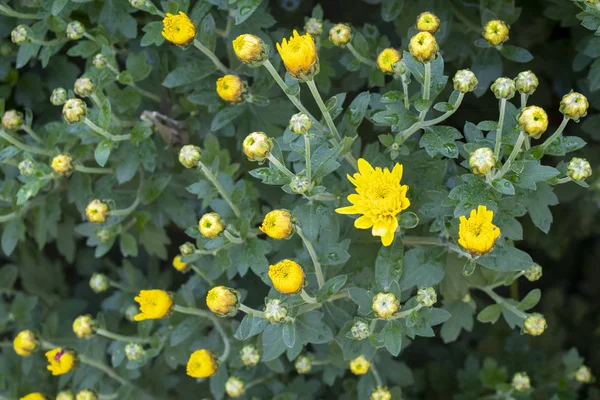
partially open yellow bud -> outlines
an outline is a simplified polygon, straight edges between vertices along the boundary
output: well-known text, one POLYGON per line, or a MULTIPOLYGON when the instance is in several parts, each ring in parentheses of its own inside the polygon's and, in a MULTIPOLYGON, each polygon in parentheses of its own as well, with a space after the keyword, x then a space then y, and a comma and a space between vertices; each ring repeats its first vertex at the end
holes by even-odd
POLYGON ((378 386, 372 391, 371 396, 370 395, 371 400, 392 400, 392 396, 388 388, 383 386, 378 386))
POLYGON ((22 113, 15 110, 8 110, 3 114, 2 119, 2 125, 4 129, 11 130, 15 130, 22 126, 24 122, 23 115, 22 113))
POLYGON ((496 162, 493 152, 490 148, 484 147, 485 148, 480 148, 471 153, 469 159, 469 164, 473 173, 478 174, 484 175, 492 171, 495 166, 496 162))
POLYGON ((352 373, 356 375, 363 375, 367 373, 369 371, 371 363, 362 355, 360 355, 360 356, 350 361, 350 368, 352 373))
POLYGON ((88 77, 83 76, 76 80, 74 86, 74 93, 81 97, 89 97, 93 93, 95 89, 95 85, 93 81, 88 77))
POLYGON ((234 289, 223 286, 216 286, 207 293, 206 300, 207 307, 215 314, 222 317, 231 317, 237 314, 239 303, 239 293, 234 289))
POLYGON ((47 397, 46 397, 39 392, 35 392, 31 393, 19 398, 19 400, 47 400, 47 397))
POLYGON ((270 265, 268 275, 272 282, 275 289, 281 293, 286 294, 295 294, 301 291, 305 282, 305 277, 303 269, 299 264, 291 260, 285 259, 274 265, 270 265))
POLYGON ((188 264, 184 262, 181 261, 182 256, 178 255, 176 256, 175 256, 172 262, 173 267, 178 271, 181 272, 186 272, 188 269, 188 264))
POLYGON ((203 215, 199 221, 199 230, 202 236, 212 239, 217 237, 224 231, 225 227, 221 218, 219 214, 212 212, 203 215))
POLYGON ((177 45, 186 45, 193 41, 196 34, 196 30, 194 24, 186 14, 180 11, 178 16, 170 13, 167 13, 163 20, 163 28, 162 35, 168 41, 177 45))
POLYGON ((215 374, 218 368, 218 361, 215 355, 210 350, 202 349, 191 354, 187 364, 186 371, 187 375, 194 378, 207 378, 215 374))
POLYGON ((293 77, 301 81, 307 81, 312 79, 319 71, 319 60, 314 41, 311 35, 307 33, 301 36, 295 29, 292 36, 287 41, 284 37, 281 43, 276 44, 277 49, 288 72, 293 77))
POLYGON ((165 291, 157 289, 151 290, 141 290, 138 295, 133 299, 139 304, 140 312, 134 318, 135 321, 140 321, 148 319, 158 319, 166 317, 170 312, 173 305, 173 301, 170 295, 165 291))
POLYGON ((330 29, 329 34, 329 38, 332 43, 337 46, 341 46, 342 47, 349 43, 352 38, 352 33, 351 28, 346 24, 340 23, 335 25, 330 29))
POLYGON ((483 32, 483 37, 490 45, 495 46, 501 45, 509 39, 509 27, 504 21, 498 20, 491 20, 485 25, 483 32))
POLYGON ((86 215, 89 221, 93 223, 98 223, 100 224, 105 223, 109 213, 109 207, 105 202, 95 199, 88 204, 85 210, 86 215))
POLYGON ((243 151, 250 161, 255 161, 262 162, 269 154, 272 148, 272 144, 270 139, 268 137, 264 132, 252 132, 244 139, 242 147, 243 151))
POLYGON ((548 126, 548 117, 545 111, 541 107, 535 106, 529 106, 522 110, 522 111, 518 118, 518 123, 522 130, 530 136, 537 139, 545 132, 548 126))
POLYGON ((538 336, 542 334, 545 330, 547 328, 547 324, 545 319, 543 315, 538 313, 533 313, 528 315, 523 324, 523 331, 528 334, 532 336, 538 336))
POLYGON ((387 292, 379 292, 373 299, 372 304, 372 308, 376 315, 380 318, 384 319, 388 319, 394 316, 400 308, 400 304, 398 298, 394 294, 387 292))
POLYGON ((232 376, 226 381, 225 388, 226 393, 231 397, 236 398, 242 396, 245 392, 245 383, 239 377, 232 376))
POLYGON ((236 75, 228 74, 218 79, 216 83, 216 90, 218 95, 224 100, 231 103, 238 103, 244 100, 244 95, 246 90, 244 82, 236 75))
POLYGON ((292 236, 294 232, 294 226, 291 213, 288 210, 282 209, 273 210, 266 214, 262 224, 259 229, 273 239, 286 239, 292 236))
POLYGON ((483 205, 479 205, 477 209, 471 210, 469 217, 461 216, 459 220, 459 238, 458 243, 472 254, 479 256, 485 254, 491 250, 501 233, 500 229, 492 223, 494 215, 493 210, 489 210, 483 205))
POLYGON ((91 338, 94 334, 96 330, 96 323, 94 319, 89 315, 81 315, 76 318, 73 323, 72 327, 75 334, 78 338, 86 339, 91 338))
POLYGON ((438 50, 438 46, 435 37, 431 33, 427 32, 419 32, 410 39, 409 46, 409 51, 412 57, 416 60, 424 63, 433 61, 435 57, 438 50))
POLYGON ((233 41, 233 48, 236 55, 242 62, 252 67, 259 67, 267 58, 268 48, 262 40, 255 35, 247 34, 242 34, 233 41))
POLYGON ((19 356, 26 357, 31 355, 37 349, 39 345, 37 337, 32 331, 28 330, 24 330, 19 332, 13 341, 13 347, 15 351, 19 356))
POLYGON ((51 166, 54 171, 60 175, 65 176, 70 175, 73 169, 72 163, 72 159, 69 155, 61 154, 56 156, 52 159, 51 166))
POLYGON ((77 98, 73 98, 66 101, 63 106, 62 112, 65 119, 68 123, 77 123, 82 121, 86 118, 87 112, 87 107, 86 103, 82 100, 77 98))
POLYGON ((71 371, 77 364, 77 360, 76 353, 68 349, 64 348, 56 348, 45 353, 45 355, 49 364, 46 368, 55 376, 62 375, 67 373, 71 371))
POLYGON ((417 18, 416 25, 417 29, 421 32, 428 32, 434 34, 439 29, 440 25, 440 19, 434 14, 430 12, 422 12, 417 18))
POLYGON ((380 52, 377 58, 377 66, 383 73, 388 74, 394 74, 394 70, 393 67, 395 63, 401 60, 401 56, 400 52, 393 48, 386 48, 380 52))

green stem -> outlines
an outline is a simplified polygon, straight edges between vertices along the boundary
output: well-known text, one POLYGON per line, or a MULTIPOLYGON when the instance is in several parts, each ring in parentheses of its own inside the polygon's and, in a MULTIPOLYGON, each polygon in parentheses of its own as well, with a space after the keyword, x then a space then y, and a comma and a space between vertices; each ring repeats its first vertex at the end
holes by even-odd
POLYGON ((507 100, 504 98, 500 100, 500 111, 499 118, 497 126, 496 134, 496 138, 494 150, 494 157, 499 160, 499 155, 501 147, 503 127, 503 122, 504 122, 506 106, 507 100))
POLYGON ((104 168, 88 167, 81 165, 77 164, 74 169, 80 172, 92 174, 110 174, 114 172, 114 170, 110 168, 104 168))
POLYGON ((300 293, 301 297, 306 303, 313 304, 317 303, 316 299, 312 297, 303 289, 302 289, 300 293))
POLYGON ((314 81, 314 80, 305 81, 310 90, 312 95, 316 102, 323 116, 332 135, 339 141, 342 139, 325 104, 322 99, 314 81))
POLYGON ((226 230, 223 232, 225 237, 232 243, 237 244, 242 244, 245 242, 244 240, 240 238, 235 236, 227 230, 226 230))
POLYGON ((25 19, 37 19, 37 16, 34 14, 21 13, 3 4, 0 4, 0 13, 1 13, 7 16, 16 18, 25 19))
POLYGON ((86 38, 94 42, 98 43, 98 40, 92 35, 88 32, 84 32, 83 35, 86 38))
POLYGON ((265 316, 264 312, 248 307, 243 304, 240 303, 239 305, 239 309, 249 315, 255 316, 261 318, 265 318, 265 316))
MULTIPOLYGON (((313 304, 308 304, 304 306, 300 307, 297 313, 297 316, 311 311, 322 307, 322 303, 315 303, 313 304)), ((327 299, 327 302, 332 302, 336 300, 347 298, 349 298, 349 293, 345 290, 344 290, 333 295, 327 299)))
POLYGON ((145 393, 143 390, 128 380, 122 377, 115 371, 111 368, 103 363, 92 359, 86 356, 81 354, 77 354, 77 358, 81 363, 86 364, 95 368, 103 372, 110 377, 123 385, 128 386, 145 393))
POLYGON ((42 138, 33 131, 28 125, 24 124, 21 126, 21 130, 22 129, 32 137, 36 142, 41 144, 43 142, 42 138))
POLYGON ((408 236, 402 236, 402 242, 406 245, 425 245, 442 246, 446 246, 446 242, 440 238, 432 237, 408 236))
POLYGON ((0 137, 6 140, 15 146, 26 152, 47 156, 51 156, 50 152, 39 148, 27 145, 19 141, 3 130, 0 129, 0 137))
POLYGON ((225 67, 215 54, 202 44, 196 39, 194 39, 193 44, 194 46, 209 58, 222 73, 226 74, 230 73, 227 67, 225 67))
POLYGON ((348 43, 346 46, 355 57, 356 58, 361 62, 372 67, 377 67, 377 63, 363 56, 355 49, 351 43, 348 43))
POLYGON ((229 196, 223 187, 213 173, 200 161, 198 164, 206 178, 210 181, 217 190, 221 196, 228 204, 238 219, 242 216, 239 208, 234 204, 229 196))
POLYGON ((98 126, 86 117, 83 122, 89 127, 96 132, 105 138, 105 139, 117 142, 120 141, 126 141, 131 138, 131 134, 119 135, 114 135, 98 126))
POLYGON ((214 281, 208 278, 196 265, 192 264, 191 265, 191 269, 209 284, 210 286, 214 286, 215 285, 214 281))
POLYGON ((555 184, 562 184, 567 183, 572 181, 572 178, 568 176, 567 177, 559 178, 557 179, 555 184))
POLYGON ((431 64, 430 62, 426 62, 424 63, 425 71, 423 89, 423 100, 428 101, 430 100, 431 82, 431 64))
POLYGON ((521 131, 518 138, 516 143, 509 157, 499 172, 494 178, 498 180, 502 178, 509 170, 512 163, 516 158, 520 151, 526 135, 523 131, 521 131))
POLYGON ((13 219, 19 216, 19 213, 15 211, 9 213, 4 215, 0 215, 0 223, 3 223, 13 219))
POLYGON ((529 95, 525 93, 521 93, 520 96, 521 106, 521 110, 522 110, 526 107, 529 95))
POLYGON ((110 280, 109 282, 109 286, 110 286, 117 289, 122 291, 125 292, 133 293, 133 291, 129 289, 117 282, 110 280))
POLYGON ((207 311, 202 310, 195 308, 179 306, 180 305, 174 305, 173 310, 185 314, 194 315, 209 319, 210 319, 218 333, 219 333, 222 339, 224 345, 224 349, 222 354, 219 358, 220 361, 224 361, 228 358, 230 351, 230 342, 227 334, 223 328, 221 323, 215 315, 207 311))
POLYGON ((109 214, 112 216, 127 216, 136 209, 141 202, 141 195, 142 189, 144 185, 144 177, 143 170, 140 170, 140 176, 138 188, 136 193, 136 197, 133 203, 128 207, 124 209, 111 210, 109 214))
POLYGON ((303 231, 299 225, 295 225, 295 230, 302 240, 305 245, 314 265, 318 284, 318 287, 321 288, 325 282, 323 272, 315 250, 312 244, 306 237, 303 231))
POLYGON ((406 73, 400 75, 400 77, 402 84, 403 89, 404 105, 406 109, 410 109, 410 104, 408 86, 408 77, 406 73))
POLYGON ((155 102, 160 103, 162 99, 158 96, 150 92, 143 89, 134 83, 131 83, 129 86, 135 89, 139 93, 143 96, 155 102))
POLYGON ((419 130, 425 127, 435 125, 447 119, 457 111, 461 104, 464 98, 464 93, 460 92, 453 106, 453 109, 446 112, 437 118, 426 121, 420 121, 416 122, 410 127, 404 131, 400 133, 403 142, 407 140, 411 136, 419 130))
POLYGON ((563 119, 560 125, 554 133, 543 142, 541 146, 543 150, 544 150, 554 142, 559 136, 562 133, 566 126, 569 121, 569 118, 565 117, 563 117, 563 119))
POLYGON ((312 184, 311 167, 311 156, 310 139, 308 133, 304 134, 305 149, 306 171, 306 177, 310 185, 312 184))
POLYGON ((122 335, 105 330, 105 329, 100 328, 96 330, 96 334, 103 336, 107 338, 123 342, 144 343, 149 343, 152 341, 151 338, 142 338, 135 336, 128 336, 122 335))
POLYGON ((399 319, 404 318, 410 316, 413 312, 417 312, 419 310, 423 307, 421 304, 418 304, 418 305, 410 309, 403 311, 399 312, 393 316, 393 319, 399 319))
POLYGON ((522 311, 518 309, 513 305, 508 302, 502 297, 498 295, 491 289, 487 287, 479 287, 477 288, 483 291, 498 304, 510 310, 519 317, 523 319, 527 319, 527 314, 522 311))
POLYGON ((379 386, 383 386, 382 381, 378 372, 374 364, 372 363, 370 367, 370 370, 373 375, 374 379, 375 377, 376 384, 379 388, 379 386))
POLYGON ((292 172, 275 157, 270 153, 269 153, 267 157, 268 160, 274 165, 285 175, 293 181, 296 177, 292 172))
POLYGON ((482 30, 482 28, 476 24, 472 22, 462 13, 460 9, 451 2, 449 2, 450 6, 450 8, 454 16, 466 25, 467 29, 476 32, 480 33, 482 30))

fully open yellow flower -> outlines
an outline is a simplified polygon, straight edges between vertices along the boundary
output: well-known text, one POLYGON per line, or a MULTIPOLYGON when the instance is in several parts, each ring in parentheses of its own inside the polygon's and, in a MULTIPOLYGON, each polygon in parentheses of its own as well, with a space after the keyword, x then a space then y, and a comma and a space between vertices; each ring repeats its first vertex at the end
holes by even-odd
POLYGON ((210 351, 205 349, 201 349, 191 354, 187 364, 186 373, 190 376, 194 378, 206 378, 214 375, 218 368, 217 360, 214 354, 210 351))
POLYGON ((352 176, 348 175, 348 179, 356 188, 356 193, 347 196, 352 206, 335 209, 338 214, 363 214, 355 221, 354 226, 359 229, 372 229, 372 235, 381 237, 383 246, 389 246, 393 241, 395 232, 398 227, 397 215, 410 206, 410 202, 406 195, 409 187, 400 183, 403 172, 403 166, 397 162, 392 171, 387 168, 381 169, 380 167, 374 168, 365 160, 361 158, 358 162, 358 172, 352 176))
POLYGON ((371 363, 362 355, 360 355, 360 356, 350 361, 350 368, 352 373, 356 375, 363 375, 367 373, 369 371, 371 363))
POLYGON ((393 69, 393 65, 397 62, 401 60, 401 55, 396 49, 392 48, 386 48, 378 55, 377 60, 377 64, 379 68, 383 73, 390 74, 394 73, 393 69))
POLYGON ((186 14, 180 11, 178 15, 167 13, 163 21, 163 29, 162 34, 165 39, 177 45, 186 45, 193 41, 196 34, 196 30, 194 24, 186 14))
POLYGON ((492 249, 496 240, 500 235, 500 229, 492 223, 494 212, 485 208, 487 206, 479 205, 477 210, 473 209, 470 214, 469 218, 462 216, 460 217, 459 232, 459 244, 470 252, 475 255, 481 255, 486 253, 492 249))
POLYGON ((216 83, 216 90, 218 95, 224 100, 231 103, 237 103, 241 102, 244 98, 245 87, 243 82, 238 76, 229 74, 218 79, 216 83))
POLYGON ((67 373, 75 367, 76 363, 76 355, 73 351, 63 348, 56 348, 45 353, 48 363, 47 369, 52 372, 52 375, 62 375, 67 373))
POLYGON ((287 210, 283 209, 278 209, 271 211, 265 215, 263 222, 259 229, 273 239, 287 239, 293 234, 294 230, 291 213, 287 210))
POLYGON ((28 330, 23 330, 17 334, 13 342, 13 347, 16 353, 21 356, 26 357, 30 355, 34 351, 38 348, 38 343, 36 335, 32 331, 28 330))
POLYGON ((34 392, 20 398, 19 400, 47 400, 47 398, 45 396, 38 392, 34 392))
POLYGON ((304 285, 305 279, 304 272, 301 266, 292 260, 285 259, 274 265, 270 265, 268 275, 272 282, 275 289, 281 293, 286 294, 295 294, 301 291, 304 285))
POLYGON ((140 321, 148 319, 159 319, 165 317, 170 311, 173 305, 173 301, 170 295, 162 290, 155 289, 151 290, 141 290, 138 296, 133 299, 140 304, 140 313, 134 316, 134 321, 140 321))
POLYGON ((294 29, 293 34, 289 41, 283 38, 281 44, 277 43, 276 46, 284 64, 291 76, 299 80, 304 81, 311 80, 314 75, 319 72, 319 62, 315 44, 311 35, 307 33, 302 36, 294 29))

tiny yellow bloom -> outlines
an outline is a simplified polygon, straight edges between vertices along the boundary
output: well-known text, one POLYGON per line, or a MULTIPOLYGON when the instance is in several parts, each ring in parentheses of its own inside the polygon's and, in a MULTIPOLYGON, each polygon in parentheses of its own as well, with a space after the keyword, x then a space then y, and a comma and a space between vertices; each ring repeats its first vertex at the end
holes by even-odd
POLYGON ((73 351, 63 348, 56 348, 45 353, 45 355, 49 364, 47 368, 54 376, 61 375, 65 374, 71 371, 76 365, 76 355, 73 351))
POLYGON ((68 390, 63 390, 58 393, 55 400, 76 400, 73 392, 68 390))
POLYGON ((175 256, 172 262, 173 267, 178 271, 181 272, 186 272, 188 268, 188 264, 184 262, 181 261, 182 256, 178 255, 176 256, 175 256))
POLYGON ((284 64, 290 75, 301 81, 307 81, 312 79, 319 71, 319 62, 315 44, 312 36, 308 33, 301 35, 294 29, 293 34, 289 41, 283 38, 281 44, 277 43, 276 46, 284 64))
POLYGON ((213 212, 207 213, 202 216, 199 221, 199 230, 202 236, 213 239, 219 236, 223 231, 225 227, 221 218, 219 214, 213 212))
POLYGON ((383 73, 390 74, 394 74, 393 66, 395 63, 401 60, 401 56, 400 52, 393 48, 386 48, 380 52, 377 58, 377 64, 379 68, 383 73))
POLYGON ((73 323, 72 328, 76 336, 80 338, 87 339, 93 336, 96 330, 96 323, 94 319, 89 315, 81 315, 76 318, 73 323))
POLYGON ((584 365, 583 365, 579 367, 575 373, 575 380, 581 383, 589 383, 592 379, 592 374, 590 368, 584 365))
POLYGON ((47 400, 47 398, 45 396, 38 392, 34 392, 19 398, 21 399, 18 400, 47 400))
POLYGON ((291 213, 287 210, 283 209, 279 209, 271 211, 265 215, 263 222, 259 229, 273 239, 286 239, 292 236, 294 232, 294 226, 291 213))
POLYGON ((548 117, 545 111, 541 107, 535 106, 529 106, 522 110, 522 111, 518 118, 518 123, 522 130, 530 136, 537 139, 545 132, 548 126, 548 117))
POLYGON ((95 199, 88 204, 85 211, 87 217, 90 222, 95 223, 101 224, 105 222, 109 213, 109 207, 105 202, 95 199))
POLYGON ((381 169, 380 167, 374 168, 365 160, 361 158, 358 162, 358 172, 352 176, 348 175, 348 179, 356 188, 356 193, 348 195, 348 200, 353 205, 336 209, 338 214, 363 214, 353 223, 357 229, 372 229, 372 235, 381 237, 383 246, 389 246, 393 241, 398 224, 397 215, 410 206, 410 202, 406 195, 409 187, 400 183, 403 171, 403 166, 397 162, 391 172, 388 168, 381 169))
POLYGON ((80 391, 79 391, 76 396, 76 400, 98 400, 98 396, 96 392, 94 390, 88 389, 84 389, 80 391))
POLYGON ((491 20, 485 26, 482 34, 484 38, 490 45, 495 46, 501 45, 509 39, 509 27, 504 21, 498 20, 491 20))
POLYGON ((234 51, 239 60, 250 66, 255 67, 261 65, 267 58, 267 53, 268 49, 264 42, 261 39, 254 35, 248 34, 243 34, 239 36, 232 42, 234 51))
POLYGON ((60 175, 66 176, 70 175, 73 169, 72 159, 69 155, 61 154, 56 156, 52 159, 51 166, 54 171, 60 175))
POLYGON ((439 29, 440 23, 440 19, 434 14, 430 12, 422 12, 417 18, 416 25, 417 29, 421 32, 428 32, 433 34, 439 29))
POLYGON ((350 361, 350 368, 352 373, 356 375, 363 375, 367 373, 369 371, 371 363, 362 355, 360 355, 360 356, 350 361))
POLYGON ((483 205, 479 205, 477 210, 473 209, 470 214, 469 218, 462 216, 460 217, 459 232, 459 244, 471 253, 475 255, 483 255, 491 250, 495 242, 500 235, 500 229, 492 223, 494 212, 488 209, 483 205))
POLYGON ((151 290, 141 290, 138 296, 133 299, 140 304, 140 313, 134 316, 134 321, 140 321, 148 319, 159 319, 168 315, 173 305, 173 301, 170 295, 162 290, 155 289, 151 290))
POLYGON ((231 103, 238 103, 244 100, 244 94, 246 90, 245 85, 241 78, 236 75, 228 74, 218 79, 216 83, 216 90, 218 95, 224 100, 231 103))
POLYGON ((230 317, 235 316, 238 310, 239 300, 239 293, 234 289, 223 286, 216 286, 207 293, 206 300, 207 307, 214 313, 219 316, 226 317, 230 317))
POLYGON ((372 391, 371 396, 371 400, 392 400, 392 396, 388 388, 383 386, 378 386, 372 391))
POLYGON ((389 319, 397 313, 400 308, 400 304, 398 298, 394 294, 386 292, 380 292, 373 298, 372 305, 372 309, 379 318, 385 319, 389 319))
POLYGON ((28 330, 23 330, 17 334, 13 342, 13 347, 16 353, 21 356, 26 357, 31 355, 38 347, 38 341, 36 335, 32 331, 28 330))
POLYGON ((412 57, 416 60, 423 63, 433 61, 435 57, 438 50, 437 42, 435 38, 431 33, 427 32, 419 32, 410 39, 409 46, 409 51, 412 57))
POLYGON ((217 357, 210 351, 205 349, 201 349, 191 354, 187 364, 186 372, 188 376, 195 378, 206 378, 211 376, 215 374, 218 368, 217 357))
POLYGON ((180 11, 178 15, 174 15, 168 12, 163 20, 163 29, 162 34, 165 39, 177 45, 186 45, 193 41, 196 34, 196 30, 194 24, 186 14, 180 11))
POLYGON ((274 265, 270 265, 268 275, 272 282, 275 289, 281 293, 286 294, 295 294, 301 291, 305 282, 305 277, 303 269, 299 264, 291 260, 285 259, 274 265))

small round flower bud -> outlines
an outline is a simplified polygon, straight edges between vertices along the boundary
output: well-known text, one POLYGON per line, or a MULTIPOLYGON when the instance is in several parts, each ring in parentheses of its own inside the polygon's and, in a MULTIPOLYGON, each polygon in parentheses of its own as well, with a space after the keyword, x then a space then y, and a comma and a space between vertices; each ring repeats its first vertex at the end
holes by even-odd
POLYGON ((524 71, 519 73, 515 79, 516 88, 520 93, 527 94, 533 94, 539 85, 539 81, 536 75, 531 71, 524 71))
POLYGON ((179 255, 175 256, 172 262, 172 266, 178 271, 184 273, 188 271, 189 267, 190 266, 186 263, 181 261, 181 257, 182 256, 179 255))
POLYGON ((303 269, 299 264, 291 260, 285 259, 269 267, 268 275, 272 282, 274 288, 279 292, 283 294, 296 294, 300 292, 304 286, 305 282, 305 277, 303 269))
POLYGON ((525 278, 531 282, 533 282, 538 280, 542 277, 543 273, 543 269, 542 268, 539 264, 535 263, 534 264, 530 266, 527 270, 524 271, 524 274, 525 278))
POLYGON ((261 66, 268 57, 268 46, 257 36, 249 34, 242 34, 233 41, 233 48, 236 55, 241 62, 251 67, 256 67, 261 66))
POLYGON ((294 228, 293 219, 290 211, 283 209, 278 209, 271 211, 265 215, 263 222, 259 229, 270 237, 277 240, 286 239, 292 236, 294 232, 294 228))
POLYGON ((405 61, 401 59, 401 60, 397 62, 392 65, 393 73, 396 74, 402 75, 405 74, 407 69, 405 61))
POLYGON ((592 169, 590 164, 585 158, 581 158, 573 157, 567 166, 567 172, 568 176, 577 181, 582 181, 586 179, 592 175, 592 169))
POLYGON ((491 20, 485 26, 482 34, 484 38, 489 44, 493 46, 497 46, 501 45, 509 39, 509 26, 504 22, 500 20, 491 20))
POLYGON ((51 94, 50 101, 53 105, 57 106, 64 105, 68 99, 67 93, 66 89, 62 88, 57 88, 53 90, 51 94))
POLYGON ((185 145, 180 149, 179 156, 179 162, 186 168, 191 168, 196 167, 199 163, 201 156, 201 151, 200 147, 193 145, 185 145))
POLYGON ((85 211, 87 218, 90 222, 100 224, 105 223, 109 213, 109 209, 108 205, 104 202, 95 198, 94 200, 89 203, 86 208, 85 211))
POLYGON ((386 48, 380 52, 377 58, 377 65, 381 72, 385 74, 395 74, 394 65, 401 60, 401 56, 400 52, 393 48, 386 48))
POLYGON ((581 383, 588 383, 591 381, 592 377, 591 370, 587 366, 583 365, 579 367, 575 373, 575 380, 581 383))
POLYGON ((125 354, 128 360, 135 361, 139 359, 145 355, 145 351, 142 345, 141 345, 137 343, 128 343, 125 347, 125 354))
POLYGON ((65 119, 69 124, 81 122, 86 118, 87 114, 87 107, 86 103, 82 100, 77 98, 73 98, 66 101, 63 107, 62 112, 65 119))
POLYGON ((529 106, 522 110, 522 111, 518 118, 518 123, 522 130, 530 136, 537 139, 545 132, 548 126, 548 117, 545 111, 541 107, 533 106, 529 106))
POLYGON ((139 313, 139 309, 137 306, 133 305, 129 305, 125 310, 124 314, 125 318, 129 321, 135 321, 134 317, 139 313))
POLYGON ((508 100, 514 97, 516 91, 516 87, 515 83, 511 78, 502 77, 497 79, 491 86, 491 89, 497 99, 504 99, 508 100))
POLYGON ((85 32, 85 28, 81 22, 77 21, 72 21, 67 25, 66 32, 66 36, 71 40, 77 40, 81 38, 85 32))
POLYGON ((323 31, 323 24, 321 20, 313 17, 311 17, 306 21, 305 26, 305 31, 311 35, 311 36, 316 37, 321 35, 323 31))
POLYGON ((179 249, 180 252, 182 256, 185 256, 190 255, 194 253, 196 249, 195 245, 189 242, 186 242, 180 246, 179 249))
POLYGON ((79 391, 76 396, 76 400, 98 400, 98 396, 95 391, 94 391, 90 389, 84 389, 80 391, 79 391))
POLYGON ((35 171, 35 164, 32 160, 28 159, 24 159, 26 160, 22 160, 18 165, 18 168, 21 175, 26 176, 32 175, 35 171))
POLYGON ((377 386, 372 392, 370 398, 372 400, 392 400, 392 396, 390 392, 387 387, 379 386, 377 386))
POLYGON ((579 93, 575 92, 571 92, 563 97, 560 103, 560 111, 565 117, 578 121, 582 117, 586 117, 589 104, 588 99, 583 95, 579 93))
POLYGON ((18 26, 14 28, 11 32, 11 41, 16 44, 18 45, 26 42, 29 38, 28 29, 25 25, 18 25, 18 26))
POLYGON ((471 302, 472 301, 472 297, 471 297, 470 293, 466 293, 461 300, 462 302, 467 303, 471 302))
POLYGON ((37 336, 30 330, 23 330, 17 334, 13 341, 13 346, 14 350, 19 356, 26 357, 31 355, 34 351, 38 349, 39 343, 37 336))
POLYGON ((2 119, 2 125, 4 129, 11 130, 15 130, 22 126, 24 122, 23 115, 22 113, 15 110, 8 110, 3 114, 2 119))
POLYGON ((95 85, 93 81, 88 77, 83 76, 76 80, 74 86, 74 93, 81 97, 89 97, 93 93, 95 89, 95 85))
POLYGON ((298 374, 307 374, 311 371, 312 367, 312 362, 309 356, 299 356, 296 360, 294 365, 298 374))
POLYGON ((107 63, 107 59, 105 55, 101 53, 97 53, 93 58, 92 62, 95 67, 99 69, 102 69, 106 67, 107 63))
POLYGON ((255 346, 251 345, 246 345, 241 349, 240 353, 240 357, 245 366, 250 367, 255 366, 260 360, 260 354, 258 350, 255 346))
POLYGON ((72 391, 66 390, 58 393, 56 397, 56 400, 75 400, 75 395, 72 391))
POLYGON ((51 166, 54 171, 60 175, 65 176, 69 176, 73 170, 72 159, 69 155, 61 154, 54 157, 51 162, 51 166))
POLYGON ((430 12, 422 12, 417 18, 416 25, 417 29, 421 32, 428 32, 433 34, 439 29, 440 23, 440 19, 434 14, 430 12))
POLYGON ((416 298, 417 302, 424 307, 430 307, 437 302, 437 296, 436 292, 433 287, 429 287, 418 290, 416 298))
POLYGON ((238 103, 243 101, 247 90, 244 82, 236 75, 225 75, 217 80, 216 85, 216 90, 218 95, 224 100, 231 103, 238 103))
POLYGON ((109 286, 109 279, 105 274, 99 273, 94 273, 89 281, 90 287, 95 293, 99 293, 103 292, 107 290, 109 286))
POLYGON ((146 0, 129 0, 129 4, 130 3, 132 7, 137 8, 141 8, 145 6, 146 4, 146 0))
POLYGON ((514 375, 512 381, 512 386, 516 391, 521 392, 529 390, 531 388, 530 379, 527 374, 528 373, 523 372, 519 372, 514 375))
POLYGON ((542 334, 545 330, 547 328, 547 324, 545 319, 543 315, 538 313, 533 313, 528 315, 526 319, 524 320, 523 331, 528 334, 532 336, 538 336, 542 334))
POLYGON ((277 299, 269 299, 266 305, 264 310, 265 318, 272 324, 283 322, 286 318, 288 313, 287 308, 283 305, 281 300, 277 299))
POLYGON ((356 358, 350 361, 350 369, 353 374, 358 375, 363 375, 367 373, 369 371, 371 363, 362 355, 361 355, 356 358))
POLYGON ((206 300, 207 307, 218 316, 223 317, 231 317, 236 315, 239 307, 239 292, 231 288, 223 286, 216 286, 207 293, 206 300))
POLYGON ((463 69, 456 72, 455 76, 453 77, 454 89, 459 91, 463 93, 471 92, 475 90, 478 84, 478 80, 475 75, 471 70, 467 69, 463 69))
POLYGON ((212 212, 203 215, 199 221, 199 231, 201 235, 208 238, 213 239, 217 237, 224 231, 225 227, 221 218, 219 214, 212 212))
POLYGON ((250 161, 255 161, 262 162, 269 154, 272 148, 272 142, 265 133, 261 132, 253 132, 246 137, 243 142, 243 151, 250 161))
POLYGON ((225 388, 226 392, 230 397, 235 398, 242 396, 245 392, 245 384, 239 377, 232 376, 226 381, 225 388))
POLYGON ((290 131, 296 134, 303 134, 307 133, 310 128, 312 123, 311 118, 306 114, 302 112, 295 114, 290 118, 289 125, 290 131))
POLYGON ((187 375, 197 379, 202 378, 207 378, 215 374, 219 366, 217 357, 210 350, 202 349, 191 354, 186 367, 186 371, 187 375))
POLYGON ((492 171, 496 163, 496 160, 494 156, 493 152, 490 148, 484 147, 476 150, 470 155, 469 160, 469 164, 471 169, 474 174, 479 174, 484 175, 492 171))
POLYGON ((438 46, 435 37, 431 33, 427 32, 419 32, 410 39, 409 46, 409 51, 412 57, 416 60, 424 63, 433 61, 438 51, 438 46))
POLYGON ((352 37, 352 32, 350 26, 340 23, 335 25, 330 29, 329 34, 329 38, 332 43, 337 46, 343 47, 351 41, 352 37))
POLYGON ((297 194, 303 194, 310 190, 310 182, 306 179, 298 177, 295 177, 290 183, 290 187, 293 192, 297 194))
POLYGON ((397 298, 394 294, 387 292, 380 292, 373 298, 372 307, 373 310, 378 317, 384 319, 388 319, 394 316, 400 308, 399 302, 397 298))
POLYGON ((106 228, 102 228, 96 231, 96 236, 101 243, 108 243, 113 236, 114 236, 114 232, 110 229, 106 228))
POLYGON ((358 321, 352 326, 351 331, 351 333, 354 339, 358 340, 362 340, 367 339, 370 335, 370 330, 369 326, 366 322, 362 321, 358 321))
POLYGON ((72 327, 73 331, 78 338, 87 339, 91 338, 95 334, 96 328, 96 321, 89 315, 81 315, 76 318, 73 323, 72 327))

